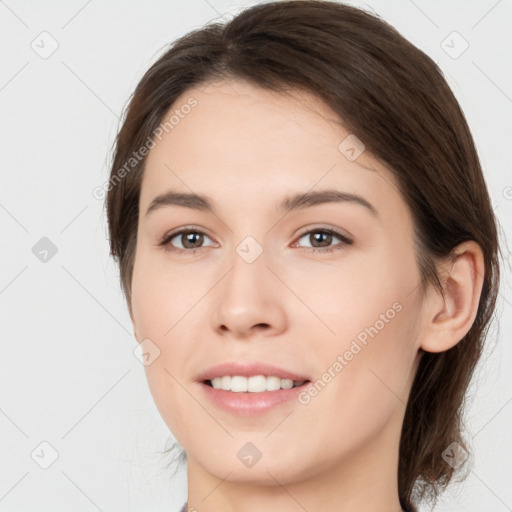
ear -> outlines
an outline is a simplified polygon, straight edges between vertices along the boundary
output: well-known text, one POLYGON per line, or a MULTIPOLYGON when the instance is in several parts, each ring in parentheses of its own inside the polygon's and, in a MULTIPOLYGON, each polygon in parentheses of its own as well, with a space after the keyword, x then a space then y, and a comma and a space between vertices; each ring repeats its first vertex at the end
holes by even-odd
POLYGON ((424 351, 434 353, 446 351, 456 345, 469 331, 476 317, 483 283, 485 269, 483 254, 479 245, 473 241, 468 241, 461 244, 454 249, 453 256, 440 264, 439 272, 444 294, 431 288, 424 304, 424 322, 420 346, 424 351))

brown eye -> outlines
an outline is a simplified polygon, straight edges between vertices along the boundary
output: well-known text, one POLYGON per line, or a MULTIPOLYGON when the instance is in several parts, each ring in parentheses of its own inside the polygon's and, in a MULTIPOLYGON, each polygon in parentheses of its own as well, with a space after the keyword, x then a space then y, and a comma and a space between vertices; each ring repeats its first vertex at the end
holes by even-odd
POLYGON ((309 240, 312 244, 313 247, 325 247, 329 246, 332 242, 333 235, 329 233, 321 232, 314 232, 309 234, 309 240), (318 243, 319 245, 314 245, 318 243))
POLYGON ((183 247, 189 249, 193 249, 197 248, 201 246, 205 235, 199 233, 193 232, 188 233, 180 235, 183 247))
POLYGON ((193 251, 202 248, 206 238, 211 241, 211 240, 206 234, 199 230, 195 229, 188 229, 173 233, 164 237, 160 245, 168 246, 169 250, 188 251, 193 251))
POLYGON ((301 236, 298 241, 305 239, 311 244, 304 247, 320 252, 324 251, 329 252, 333 250, 342 248, 343 246, 352 244, 352 240, 341 234, 333 230, 327 229, 314 229, 316 230, 311 230, 301 236), (332 245, 335 240, 336 239, 340 240, 340 243, 332 245))

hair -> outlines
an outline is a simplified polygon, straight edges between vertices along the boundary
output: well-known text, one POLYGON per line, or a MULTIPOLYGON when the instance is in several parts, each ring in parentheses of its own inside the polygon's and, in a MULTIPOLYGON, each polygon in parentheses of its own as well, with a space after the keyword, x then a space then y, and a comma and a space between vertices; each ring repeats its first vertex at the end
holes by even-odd
POLYGON ((244 80, 272 92, 309 91, 325 102, 339 117, 342 124, 365 144, 366 150, 391 170, 413 218, 415 251, 423 293, 430 284, 443 292, 436 263, 452 256, 454 248, 462 242, 472 240, 478 243, 484 254, 485 273, 476 317, 468 333, 453 348, 441 353, 422 353, 406 408, 399 449, 398 488, 401 505, 406 509, 421 500, 435 501, 457 471, 443 460, 442 453, 453 441, 466 448, 462 434, 464 398, 477 362, 481 355, 498 294, 499 271, 497 226, 475 145, 462 110, 436 63, 379 17, 357 8, 326 0, 285 0, 250 6, 226 23, 211 23, 174 41, 142 77, 130 99, 114 145, 110 184, 106 200, 111 255, 119 263, 121 286, 131 312, 131 285, 137 236, 139 196, 146 157, 137 159, 129 172, 115 182, 121 169, 153 134, 177 98, 191 88, 214 80, 233 79, 244 80))

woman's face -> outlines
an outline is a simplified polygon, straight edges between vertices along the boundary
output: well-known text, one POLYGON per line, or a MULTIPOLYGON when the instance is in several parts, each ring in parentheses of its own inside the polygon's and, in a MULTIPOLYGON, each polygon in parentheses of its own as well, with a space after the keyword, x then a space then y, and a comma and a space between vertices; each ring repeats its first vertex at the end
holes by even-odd
POLYGON ((222 82, 186 91, 173 106, 172 129, 162 130, 148 156, 142 185, 132 292, 132 312, 136 338, 150 354, 145 367, 150 389, 163 419, 188 454, 189 465, 218 478, 233 481, 287 483, 312 477, 350 462, 363 468, 378 455, 397 458, 400 429, 408 394, 416 366, 421 324, 419 274, 414 255, 412 218, 390 172, 367 153, 356 139, 336 121, 335 113, 309 93, 295 93, 293 97, 271 93, 241 81, 222 82), (288 379, 307 382, 293 389, 273 389, 291 384, 288 379), (208 380, 216 376, 215 387, 210 387, 208 380))

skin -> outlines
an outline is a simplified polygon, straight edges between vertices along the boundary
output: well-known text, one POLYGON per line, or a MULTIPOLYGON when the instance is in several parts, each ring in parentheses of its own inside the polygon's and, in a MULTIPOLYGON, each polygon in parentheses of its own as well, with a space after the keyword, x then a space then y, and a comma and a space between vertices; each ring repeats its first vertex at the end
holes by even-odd
POLYGON ((173 106, 173 111, 193 96, 199 102, 149 153, 142 183, 132 291, 131 315, 137 340, 151 339, 161 353, 146 369, 149 387, 162 417, 188 455, 188 506, 201 512, 234 511, 399 511, 397 472, 400 431, 420 349, 435 352, 447 350, 463 337, 475 319, 483 274, 483 257, 478 245, 471 241, 459 246, 457 259, 439 265, 447 297, 430 288, 422 301, 419 270, 414 255, 412 218, 390 171, 366 151, 351 163, 337 147, 349 134, 326 104, 307 92, 278 95, 240 80, 212 83, 186 91, 173 106), (395 303, 402 307, 307 405, 292 401, 260 416, 246 417, 222 411, 206 400, 195 377, 208 366, 229 360, 266 361, 318 380, 366 327, 373 326, 395 303), (331 188, 360 195, 376 208, 378 217, 359 204, 348 202, 328 202, 284 214, 276 212, 278 203, 289 194, 331 188), (145 214, 154 197, 168 190, 208 195, 215 206, 215 214, 170 204, 145 214), (208 235, 186 247, 187 239, 179 235, 165 246, 158 245, 166 233, 190 226, 204 230, 208 235), (254 238, 264 252, 250 264, 235 249, 248 235, 254 238), (240 462, 236 454, 247 441, 256 445, 263 457, 250 469, 240 462), (323 233, 322 228, 333 228, 354 241, 347 245, 335 236, 319 244, 310 231, 323 233), (199 247, 194 254, 178 253, 174 248, 193 247, 199 247), (339 249, 330 253, 312 252, 326 246, 339 249))

